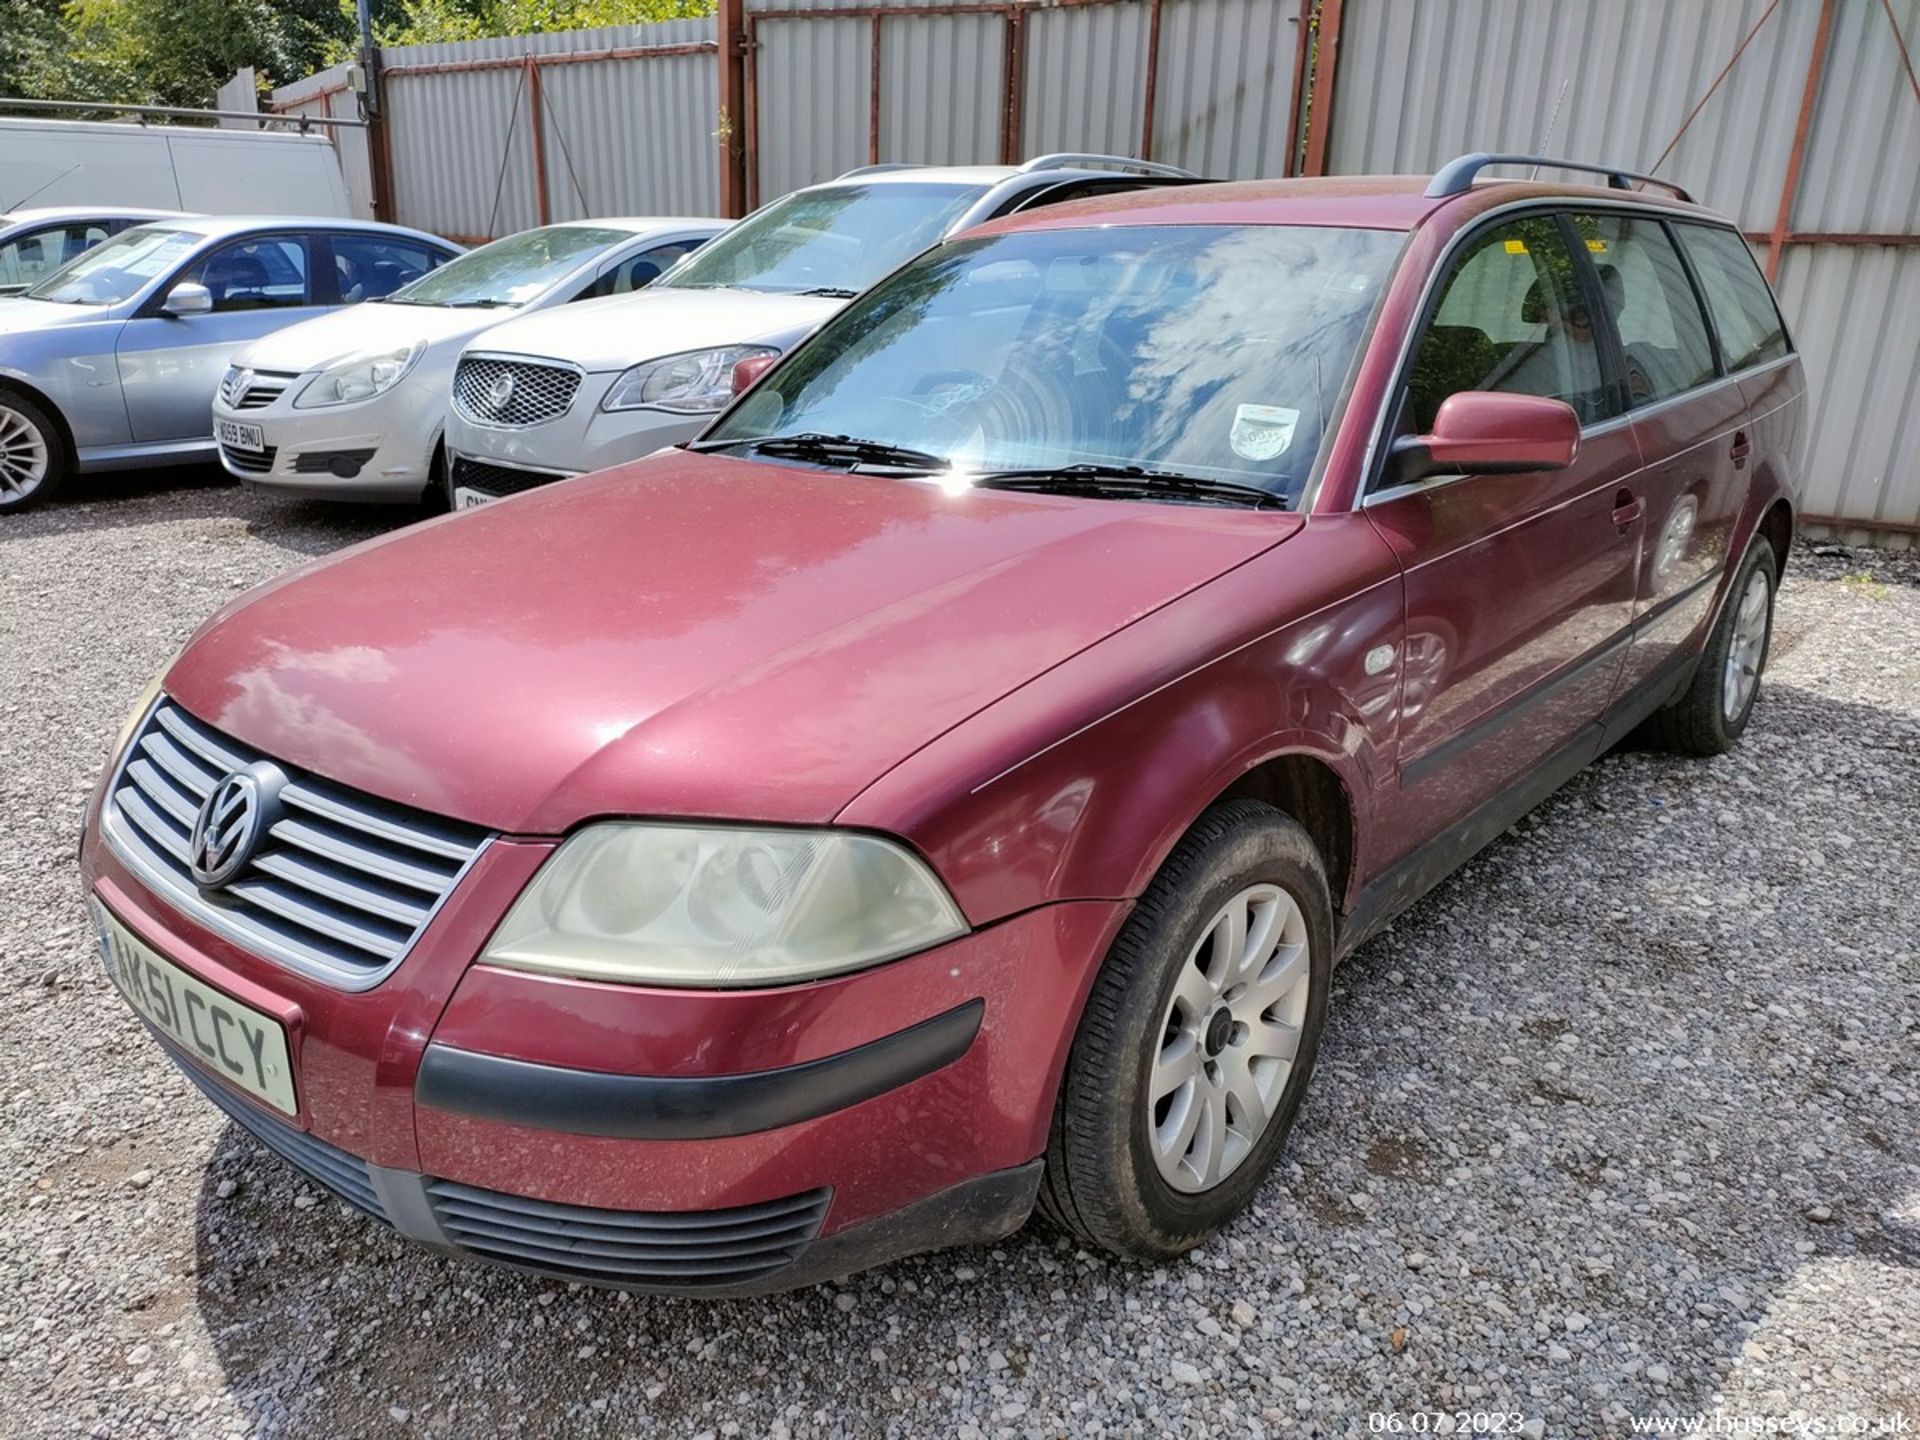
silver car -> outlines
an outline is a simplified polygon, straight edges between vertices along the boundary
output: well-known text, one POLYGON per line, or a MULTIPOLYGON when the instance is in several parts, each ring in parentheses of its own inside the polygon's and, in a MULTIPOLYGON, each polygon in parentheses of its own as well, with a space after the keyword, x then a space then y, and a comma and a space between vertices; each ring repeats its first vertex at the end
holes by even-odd
POLYGON ((212 409, 222 462, 231 474, 250 483, 305 497, 356 501, 419 502, 431 484, 436 502, 443 486, 440 444, 455 361, 468 340, 509 317, 643 287, 674 262, 726 228, 727 222, 693 217, 630 217, 572 221, 526 232, 480 247, 386 298, 282 330, 235 353, 212 409))
POLYGON ((762 208, 636 295, 563 307, 505 322, 479 336, 464 353, 455 374, 445 438, 455 506, 463 508, 632 459, 696 436, 731 399, 738 365, 776 358, 870 284, 944 236, 998 216, 1120 190, 1193 182, 1189 172, 1117 156, 1065 154, 1038 157, 1021 166, 870 166, 792 193, 762 208))
POLYGON ((271 217, 198 217, 136 226, 91 249, 19 296, 0 300, 0 514, 46 499, 73 473, 213 459, 212 398, 233 351, 252 340, 341 306, 386 295, 461 252, 458 247, 424 232, 354 220, 271 217))
POLYGON ((114 206, 67 205, 18 209, 0 215, 0 295, 15 294, 28 288, 87 251, 131 226, 162 220, 184 218, 187 212, 114 206))

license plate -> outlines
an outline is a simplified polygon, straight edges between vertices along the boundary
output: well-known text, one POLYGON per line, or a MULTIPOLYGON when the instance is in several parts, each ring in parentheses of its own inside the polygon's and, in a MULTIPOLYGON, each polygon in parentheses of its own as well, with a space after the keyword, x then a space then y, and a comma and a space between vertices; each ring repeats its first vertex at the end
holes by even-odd
POLYGON ((490 502, 497 497, 466 487, 456 487, 454 494, 454 509, 461 510, 475 508, 490 502))
POLYGON ((96 900, 91 905, 107 974, 121 994, 143 1018, 207 1068, 289 1116, 297 1112, 289 1047, 283 1026, 273 1018, 210 987, 137 938, 96 900))
POLYGON ((264 451, 265 445, 262 426, 221 419, 216 422, 216 436, 220 442, 239 448, 264 451))

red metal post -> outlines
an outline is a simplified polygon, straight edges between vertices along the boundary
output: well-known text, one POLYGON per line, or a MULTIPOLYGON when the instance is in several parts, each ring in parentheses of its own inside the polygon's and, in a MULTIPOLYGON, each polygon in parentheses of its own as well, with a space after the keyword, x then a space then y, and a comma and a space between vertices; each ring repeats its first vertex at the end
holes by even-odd
POLYGON ((1296 43, 1286 135, 1288 142, 1282 168, 1282 177, 1293 177, 1299 172, 1302 135, 1300 129, 1306 82, 1308 54, 1311 35, 1312 0, 1299 0, 1299 10, 1297 18, 1296 43))
POLYGON ((1010 165, 1019 163, 1022 139, 1024 76, 1024 10, 1010 6, 1005 11, 1004 31, 1003 82, 1004 103, 1000 150, 1001 163, 1010 165))
POLYGON ((1147 161, 1153 159, 1155 117, 1163 0, 1150 0, 1146 53, 1140 148, 1140 158, 1147 161))
POLYGON ((720 0, 717 13, 717 39, 719 119, 719 189, 721 214, 728 218, 738 218, 747 212, 744 56, 744 0, 720 0))
POLYGON ((744 126, 743 147, 745 182, 745 209, 742 213, 758 208, 760 201, 760 175, 758 141, 757 21, 750 13, 744 20, 742 61, 744 100, 744 126))
POLYGON ((869 164, 878 164, 880 160, 882 50, 882 18, 877 14, 872 18, 870 49, 869 164))
POLYGON ((531 153, 535 194, 537 224, 544 226, 551 222, 549 192, 544 143, 545 122, 540 68, 531 55, 525 58, 530 131, 531 153))
POLYGON ((1802 95, 1797 123, 1774 226, 1770 235, 1766 275, 1770 283, 1776 279, 1781 268, 1790 219, 1818 94, 1820 81, 1832 27, 1834 0, 1823 0, 1802 95))
POLYGON ((1317 32, 1317 43, 1312 72, 1312 95, 1308 127, 1304 172, 1307 176, 1320 176, 1326 174, 1326 159, 1337 69, 1338 48, 1343 12, 1343 0, 1321 0, 1317 32))

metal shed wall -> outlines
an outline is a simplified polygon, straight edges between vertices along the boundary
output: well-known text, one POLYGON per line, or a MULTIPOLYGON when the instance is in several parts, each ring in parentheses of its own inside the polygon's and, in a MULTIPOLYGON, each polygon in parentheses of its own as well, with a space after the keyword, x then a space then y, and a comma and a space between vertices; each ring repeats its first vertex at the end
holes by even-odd
MULTIPOLYGON (((1327 154, 1330 173, 1427 172, 1462 151, 1540 149, 1658 171, 1739 221, 1766 263, 1794 153, 1798 118, 1826 7, 1814 0, 1425 0, 1344 0, 1327 154)), ((1834 0, 1775 283, 1805 359, 1813 398, 1806 513, 1920 529, 1920 193, 1920 109, 1881 0, 1834 0)), ((1892 10, 1910 52, 1920 45, 1920 0, 1894 0, 1892 10)), ((1877 538, 1899 546, 1917 536, 1883 528, 1877 538)))

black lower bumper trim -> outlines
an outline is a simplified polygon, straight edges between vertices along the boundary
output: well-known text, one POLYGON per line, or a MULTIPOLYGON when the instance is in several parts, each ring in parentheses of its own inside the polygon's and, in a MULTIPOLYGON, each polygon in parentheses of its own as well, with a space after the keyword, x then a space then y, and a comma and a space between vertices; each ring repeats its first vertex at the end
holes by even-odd
POLYGON ((564 1068, 428 1044, 416 1082, 416 1100, 438 1110, 529 1128, 624 1139, 684 1140, 718 1138, 770 1130, 827 1115, 917 1080, 959 1059, 971 1047, 984 1013, 984 1000, 976 999, 899 1032, 833 1056, 772 1070, 716 1077, 651 1077, 564 1068))
POLYGON ((442 1224, 429 1191, 434 1182, 416 1172, 368 1167, 387 1217, 404 1236, 449 1254, 503 1268, 605 1288, 716 1298, 770 1294, 833 1280, 917 1254, 962 1246, 990 1244, 1018 1230, 1032 1211, 1043 1172, 1042 1158, 1025 1164, 980 1175, 895 1210, 812 1241, 790 1262, 752 1278, 711 1280, 696 1276, 670 1281, 624 1278, 602 1272, 584 1273, 565 1264, 468 1248, 442 1224))

